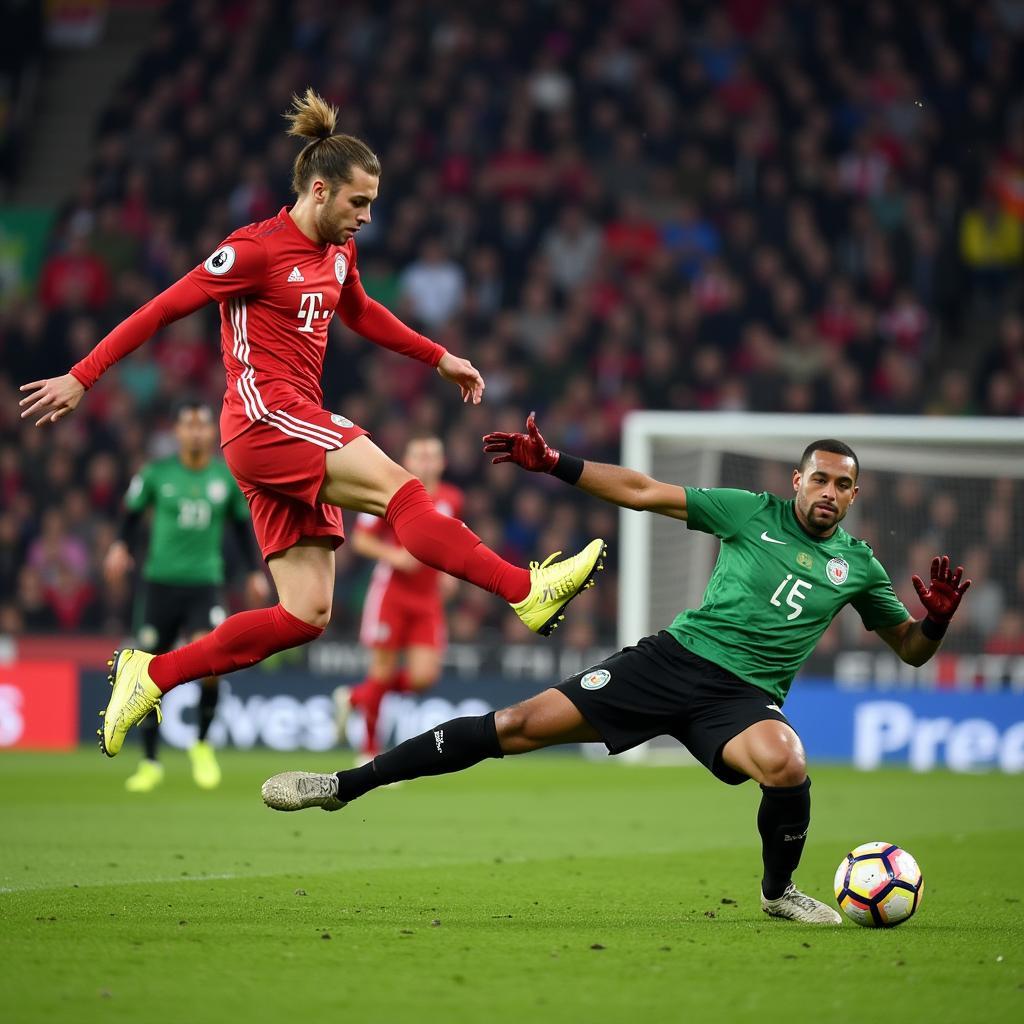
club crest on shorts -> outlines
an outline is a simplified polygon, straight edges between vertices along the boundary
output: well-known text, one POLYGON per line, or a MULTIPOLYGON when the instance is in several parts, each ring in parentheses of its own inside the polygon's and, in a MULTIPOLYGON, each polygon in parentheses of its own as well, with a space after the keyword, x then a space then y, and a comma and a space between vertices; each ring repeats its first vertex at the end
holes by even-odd
POLYGON ((610 681, 611 673, 605 669, 601 669, 588 672, 581 677, 580 684, 584 689, 593 690, 599 689, 603 687, 610 681))
POLYGON ((847 580, 849 572, 849 565, 842 557, 833 557, 828 562, 826 566, 826 574, 828 578, 833 584, 838 585, 843 583, 847 580))
POLYGON ((332 414, 331 419, 332 423, 343 428, 350 428, 354 426, 353 421, 339 414, 332 414))
POLYGON ((339 253, 336 257, 334 267, 335 273, 339 284, 344 284, 347 276, 348 266, 348 261, 344 254, 339 253))
POLYGON ((205 270, 214 275, 220 276, 229 272, 233 266, 236 258, 235 249, 230 245, 221 245, 203 264, 205 270))

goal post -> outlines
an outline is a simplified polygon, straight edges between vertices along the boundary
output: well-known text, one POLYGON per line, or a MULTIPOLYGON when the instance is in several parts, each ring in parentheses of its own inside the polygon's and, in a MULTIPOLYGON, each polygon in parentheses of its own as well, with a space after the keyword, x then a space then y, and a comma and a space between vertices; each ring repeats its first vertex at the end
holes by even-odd
MULTIPOLYGON (((960 506, 965 524, 987 515, 986 496, 1008 505, 1011 556, 1019 564, 1024 556, 1024 501, 1018 481, 1024 480, 1024 419, 980 418, 672 412, 631 412, 623 422, 622 464, 668 482, 704 487, 729 486, 791 495, 791 473, 807 443, 820 438, 838 438, 854 447, 861 464, 861 494, 844 525, 854 534, 901 554, 917 537, 913 530, 928 527, 928 507, 911 516, 899 502, 906 479, 913 478, 926 505, 937 493, 949 494, 960 506), (998 488, 1014 487, 1017 500, 1005 501, 998 488)), ((625 510, 620 513, 620 569, 618 640, 622 647, 666 626, 681 609, 698 605, 716 558, 717 540, 667 517, 625 510)), ((984 540, 982 527, 969 535, 984 540)))

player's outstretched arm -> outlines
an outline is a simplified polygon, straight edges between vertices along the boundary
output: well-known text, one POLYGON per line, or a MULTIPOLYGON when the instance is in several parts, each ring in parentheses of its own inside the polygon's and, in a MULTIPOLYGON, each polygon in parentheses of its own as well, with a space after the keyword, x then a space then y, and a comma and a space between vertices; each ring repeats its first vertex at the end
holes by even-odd
POLYGON ((19 389, 27 395, 20 402, 22 418, 39 415, 36 426, 56 422, 76 409, 84 394, 111 365, 133 351, 164 326, 197 310, 210 301, 210 297, 189 278, 185 277, 155 297, 121 323, 97 344, 89 354, 63 376, 26 383, 19 389))
POLYGON ((879 635, 903 661, 914 666, 924 665, 938 650, 950 622, 972 580, 963 579, 963 567, 958 566, 952 571, 949 556, 944 555, 933 558, 928 585, 916 574, 912 576, 912 582, 927 613, 923 620, 909 618, 897 626, 877 630, 879 635))
POLYGON ((624 467, 587 461, 549 447, 536 425, 535 414, 531 412, 526 423, 526 433, 493 432, 483 437, 484 451, 493 455, 491 463, 513 462, 533 472, 546 472, 611 503, 629 509, 653 512, 681 520, 687 520, 686 493, 683 487, 662 482, 644 474, 624 467))

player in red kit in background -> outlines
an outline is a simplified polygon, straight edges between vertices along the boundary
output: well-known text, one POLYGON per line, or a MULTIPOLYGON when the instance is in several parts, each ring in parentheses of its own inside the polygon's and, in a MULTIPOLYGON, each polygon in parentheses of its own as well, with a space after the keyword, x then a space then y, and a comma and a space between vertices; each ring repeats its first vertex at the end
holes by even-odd
POLYGON ((158 706, 163 693, 185 681, 232 672, 319 637, 330 619, 335 575, 334 549, 343 541, 341 507, 384 517, 402 545, 421 561, 505 598, 528 627, 545 635, 555 626, 566 604, 591 582, 606 549, 599 538, 569 560, 532 563, 529 571, 502 560, 462 523, 438 512, 421 482, 372 444, 367 432, 342 415, 325 411, 320 383, 329 323, 336 311, 347 326, 378 345, 428 363, 460 389, 464 401, 480 402, 485 382, 472 364, 413 331, 364 293, 357 268, 355 235, 369 220, 382 172, 376 155, 358 138, 334 133, 337 111, 309 88, 288 116, 290 134, 309 140, 295 160, 292 185, 298 200, 271 219, 236 230, 199 266, 126 319, 64 376, 24 384, 23 417, 35 416, 37 425, 55 422, 75 409, 85 392, 113 363, 131 352, 161 328, 215 300, 220 305, 222 351, 227 383, 221 415, 221 438, 225 460, 249 502, 255 532, 277 588, 279 604, 232 615, 206 637, 157 657, 131 648, 114 653, 110 676, 113 689, 99 734, 102 751, 116 756, 129 728, 158 706))
MULTIPOLYGON (((440 676, 442 656, 447 640, 444 606, 446 585, 456 582, 412 557, 399 543, 384 519, 361 513, 350 542, 357 553, 377 560, 365 598, 359 641, 372 652, 367 678, 356 687, 339 687, 335 691, 339 738, 343 740, 349 710, 361 710, 366 730, 361 760, 371 760, 379 751, 378 722, 382 700, 388 692, 418 692, 433 686, 440 676)), ((402 463, 423 485, 440 513, 457 518, 461 513, 463 492, 441 479, 446 464, 442 440, 433 434, 419 434, 408 440, 402 463)))

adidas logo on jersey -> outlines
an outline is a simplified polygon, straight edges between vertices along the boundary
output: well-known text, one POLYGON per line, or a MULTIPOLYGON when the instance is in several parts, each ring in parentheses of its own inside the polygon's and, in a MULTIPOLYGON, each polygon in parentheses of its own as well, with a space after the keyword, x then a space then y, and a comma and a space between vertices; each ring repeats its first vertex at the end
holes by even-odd
POLYGON ((295 283, 304 282, 304 278, 298 267, 294 265, 293 269, 287 279, 287 283, 295 283))

